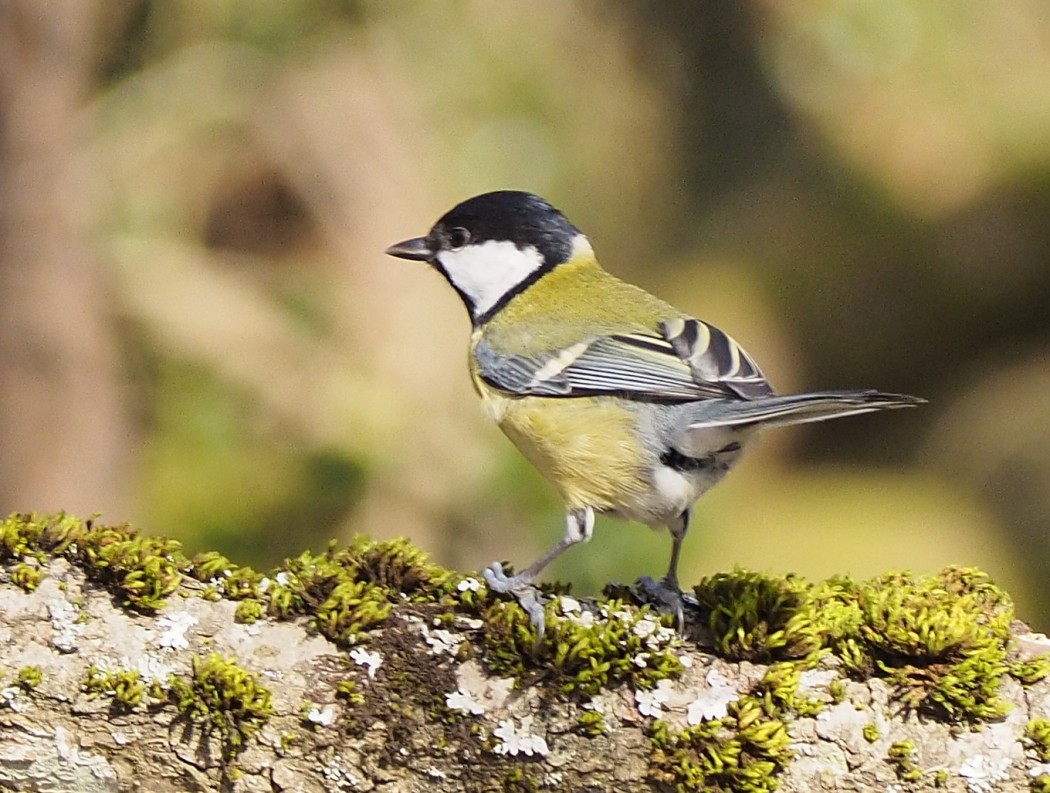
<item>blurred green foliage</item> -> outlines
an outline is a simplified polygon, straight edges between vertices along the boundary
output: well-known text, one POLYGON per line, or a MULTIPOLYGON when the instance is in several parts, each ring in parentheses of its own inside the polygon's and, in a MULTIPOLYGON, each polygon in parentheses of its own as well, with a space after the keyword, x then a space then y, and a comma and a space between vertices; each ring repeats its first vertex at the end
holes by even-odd
MULTIPOLYGON (((1044 407, 1050 376, 1050 225, 1050 21, 1039 1, 841 0, 817 4, 754 2, 427 2, 423 0, 131 0, 104 8, 82 157, 100 178, 91 228, 101 261, 113 278, 136 408, 132 510, 136 523, 262 567, 335 534, 409 535, 444 563, 475 569, 497 557, 521 564, 562 531, 561 507, 543 482, 479 414, 464 371, 467 324, 455 299, 434 274, 382 257, 384 245, 425 230, 451 204, 481 190, 512 186, 545 194, 588 232, 607 268, 728 329, 756 356, 780 390, 869 386, 920 394, 932 402, 921 410, 829 424, 775 436, 698 507, 682 573, 686 582, 736 563, 821 577, 837 572, 871 576, 890 566, 932 571, 948 564, 980 565, 1015 594, 1022 616, 1044 626, 1050 611, 1050 413, 1044 407)), ((585 591, 663 569, 670 541, 640 528, 602 520, 592 546, 576 550, 553 571, 585 591)))

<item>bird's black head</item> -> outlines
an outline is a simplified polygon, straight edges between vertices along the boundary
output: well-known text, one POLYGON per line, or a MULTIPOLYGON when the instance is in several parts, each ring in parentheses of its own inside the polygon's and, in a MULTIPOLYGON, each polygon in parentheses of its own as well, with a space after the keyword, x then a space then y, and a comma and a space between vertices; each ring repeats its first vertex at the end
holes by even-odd
POLYGON ((439 219, 427 236, 404 241, 388 248, 387 253, 401 258, 426 261, 442 272, 464 301, 475 322, 480 322, 544 274, 572 257, 574 248, 584 237, 563 214, 542 198, 526 192, 505 190, 478 195, 459 204, 439 219))
POLYGON ((545 200, 533 194, 521 191, 503 190, 478 195, 461 203, 448 212, 435 224, 429 236, 443 248, 450 249, 492 241, 508 241, 523 249, 531 246, 536 249, 550 267, 565 261, 571 256, 573 241, 579 232, 562 213, 545 200))

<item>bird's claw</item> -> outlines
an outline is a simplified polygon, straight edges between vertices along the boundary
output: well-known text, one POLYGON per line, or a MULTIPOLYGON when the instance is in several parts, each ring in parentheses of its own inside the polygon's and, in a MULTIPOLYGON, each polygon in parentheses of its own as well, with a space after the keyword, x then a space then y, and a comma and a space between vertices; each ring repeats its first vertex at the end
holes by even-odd
POLYGON ((503 570, 502 565, 498 562, 494 562, 481 572, 490 590, 499 593, 513 595, 529 617, 530 621, 536 632, 536 643, 538 647, 545 631, 545 600, 538 589, 528 579, 521 576, 508 576, 503 570))
POLYGON ((635 587, 643 601, 653 605, 662 613, 672 614, 675 618, 677 631, 683 634, 685 627, 684 610, 687 603, 687 599, 676 582, 665 577, 659 580, 655 580, 649 576, 643 576, 636 582, 635 587))

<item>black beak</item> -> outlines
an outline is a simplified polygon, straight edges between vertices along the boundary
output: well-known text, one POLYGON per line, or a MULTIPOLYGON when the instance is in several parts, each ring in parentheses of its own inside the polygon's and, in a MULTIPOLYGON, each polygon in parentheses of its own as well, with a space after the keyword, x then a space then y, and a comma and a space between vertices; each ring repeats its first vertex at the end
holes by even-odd
POLYGON ((385 254, 404 259, 420 261, 429 261, 433 256, 429 241, 426 237, 419 237, 406 240, 395 244, 389 247, 385 250, 385 254))

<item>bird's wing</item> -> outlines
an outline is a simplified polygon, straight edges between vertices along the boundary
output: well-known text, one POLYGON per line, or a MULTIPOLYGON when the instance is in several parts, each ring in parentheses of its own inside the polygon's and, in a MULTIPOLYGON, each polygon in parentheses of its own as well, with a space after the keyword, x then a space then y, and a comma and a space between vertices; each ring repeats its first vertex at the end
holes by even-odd
POLYGON ((688 401, 710 398, 752 399, 772 394, 772 390, 756 364, 738 344, 717 328, 695 319, 677 319, 660 325, 657 333, 629 333, 594 337, 564 348, 529 356, 500 353, 481 339, 474 350, 480 376, 494 387, 518 395, 569 397, 617 394, 628 398, 652 401, 688 401))

